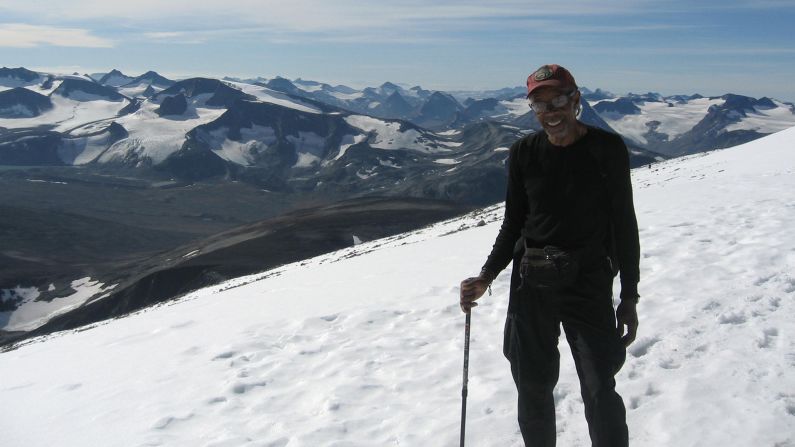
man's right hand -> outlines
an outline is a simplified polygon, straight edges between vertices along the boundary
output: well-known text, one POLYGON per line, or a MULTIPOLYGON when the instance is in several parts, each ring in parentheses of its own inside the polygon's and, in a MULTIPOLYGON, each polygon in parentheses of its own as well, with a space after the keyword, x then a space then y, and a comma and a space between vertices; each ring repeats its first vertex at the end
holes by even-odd
POLYGON ((471 277, 462 281, 460 287, 460 304, 461 308, 464 313, 469 313, 473 307, 477 306, 476 300, 483 296, 490 284, 489 280, 481 276, 476 277, 471 277))

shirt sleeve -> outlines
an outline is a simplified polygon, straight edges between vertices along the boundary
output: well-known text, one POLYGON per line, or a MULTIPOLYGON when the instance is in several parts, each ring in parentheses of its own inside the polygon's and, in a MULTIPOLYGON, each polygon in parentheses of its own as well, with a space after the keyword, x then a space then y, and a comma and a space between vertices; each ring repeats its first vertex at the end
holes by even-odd
POLYGON ((525 140, 521 139, 512 145, 509 152, 508 165, 508 179, 504 218, 491 252, 481 271, 481 275, 486 276, 491 280, 497 276, 513 259, 513 252, 516 242, 521 236, 521 232, 526 219, 528 202, 521 173, 521 166, 519 151, 525 140))
POLYGON ((629 163, 629 153, 626 146, 621 138, 616 135, 616 144, 618 150, 611 151, 614 155, 607 167, 613 171, 608 173, 608 178, 610 183, 611 207, 611 219, 613 227, 617 260, 620 273, 621 293, 621 299, 637 300, 638 293, 640 250, 638 227, 634 206, 629 163))

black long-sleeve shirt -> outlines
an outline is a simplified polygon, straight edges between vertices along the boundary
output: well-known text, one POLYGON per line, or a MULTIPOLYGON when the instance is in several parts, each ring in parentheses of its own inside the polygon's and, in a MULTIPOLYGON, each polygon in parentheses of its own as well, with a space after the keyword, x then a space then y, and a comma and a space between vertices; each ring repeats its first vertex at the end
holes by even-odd
POLYGON ((518 140, 510 149, 508 185, 503 223, 483 270, 494 278, 514 257, 514 246, 522 236, 528 246, 541 247, 551 245, 574 250, 601 247, 611 254, 621 273, 622 298, 637 298, 637 284, 639 280, 639 240, 630 179, 628 151, 620 136, 588 125, 587 133, 571 146, 561 147, 551 145, 545 132, 541 131, 518 140))

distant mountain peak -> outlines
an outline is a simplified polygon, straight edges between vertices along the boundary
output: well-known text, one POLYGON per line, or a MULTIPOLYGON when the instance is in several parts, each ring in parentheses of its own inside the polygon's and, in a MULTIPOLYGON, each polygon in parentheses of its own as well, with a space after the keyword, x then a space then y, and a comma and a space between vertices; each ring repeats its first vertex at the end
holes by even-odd
POLYGON ((143 83, 147 83, 151 86, 152 85, 159 87, 164 88, 170 87, 177 82, 167 78, 166 78, 154 71, 151 70, 133 79, 125 85, 137 85, 143 83))
POLYGON ((7 118, 31 117, 40 115, 42 111, 50 109, 53 107, 49 97, 40 94, 22 87, 18 87, 3 91, 0 91, 0 117, 7 118))
POLYGON ((387 82, 389 81, 385 82, 379 87, 384 90, 390 89, 388 90, 400 90, 401 88, 397 85, 391 82, 387 82))
POLYGON ((209 106, 220 107, 228 107, 234 102, 239 99, 255 99, 255 98, 231 86, 227 83, 217 79, 196 77, 180 81, 153 96, 156 99, 183 94, 187 98, 193 98, 202 94, 209 94, 212 96, 204 103, 209 106))
POLYGON ((27 69, 23 67, 14 68, 10 68, 3 66, 0 70, 0 78, 9 78, 16 79, 21 81, 30 82, 38 79, 40 75, 36 72, 27 69))
POLYGON ((124 74, 120 71, 116 69, 112 69, 110 72, 100 78, 98 82, 101 84, 116 87, 126 84, 133 80, 134 78, 124 74))
POLYGON ((91 80, 72 78, 67 78, 51 93, 82 101, 88 101, 96 99, 102 99, 112 101, 120 101, 126 99, 113 88, 99 84, 91 80))

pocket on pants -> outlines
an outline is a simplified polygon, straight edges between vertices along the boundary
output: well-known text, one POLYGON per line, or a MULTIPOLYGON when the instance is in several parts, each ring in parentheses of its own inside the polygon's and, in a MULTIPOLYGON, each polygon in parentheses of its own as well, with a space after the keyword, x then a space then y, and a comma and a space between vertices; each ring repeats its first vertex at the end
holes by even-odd
POLYGON ((511 354, 515 348, 514 341, 515 325, 513 316, 509 313, 506 318, 504 329, 503 352, 504 356, 510 361, 512 358, 511 354))

